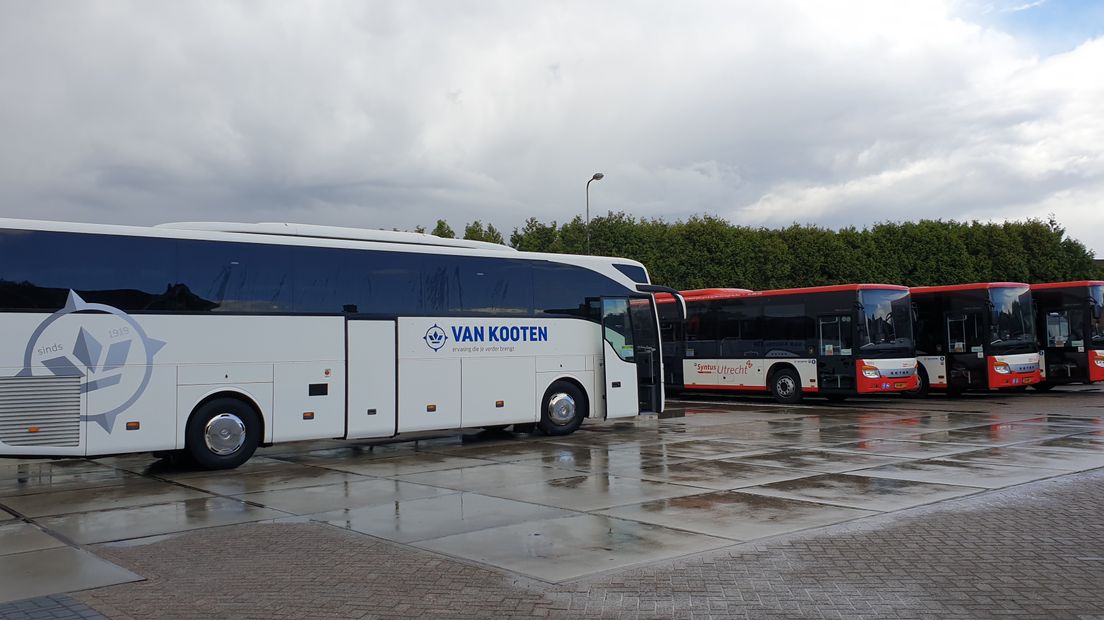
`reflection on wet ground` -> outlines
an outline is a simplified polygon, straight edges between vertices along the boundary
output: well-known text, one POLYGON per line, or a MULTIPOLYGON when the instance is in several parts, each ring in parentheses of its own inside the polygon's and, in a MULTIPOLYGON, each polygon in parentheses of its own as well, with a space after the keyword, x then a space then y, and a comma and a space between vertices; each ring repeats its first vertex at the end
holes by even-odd
POLYGON ((132 580, 137 577, 92 556, 97 544, 249 522, 304 519, 487 564, 551 582, 845 521, 1104 466, 1104 410, 1099 393, 1066 390, 1043 394, 916 401, 881 399, 833 405, 777 406, 763 400, 673 401, 667 415, 587 424, 574 435, 556 438, 507 433, 441 433, 411 441, 364 444, 324 441, 284 444, 264 449, 241 469, 223 472, 195 471, 142 455, 66 460, 0 459, 0 601, 132 580))

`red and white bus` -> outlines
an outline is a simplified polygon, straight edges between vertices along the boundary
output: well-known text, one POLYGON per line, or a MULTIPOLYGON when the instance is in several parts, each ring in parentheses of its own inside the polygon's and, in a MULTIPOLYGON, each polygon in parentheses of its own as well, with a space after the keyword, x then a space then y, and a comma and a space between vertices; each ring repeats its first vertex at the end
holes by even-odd
POLYGON ((664 295, 658 297, 667 386, 692 391, 759 392, 772 394, 780 403, 798 403, 804 395, 816 394, 838 401, 850 395, 909 391, 918 388, 909 289, 898 285, 856 284, 762 291, 738 289, 710 289, 682 291, 686 306, 686 320, 677 319, 675 298, 664 295))
POLYGON ((1076 383, 1090 383, 1104 381, 1104 281, 1077 281, 1031 285, 1031 289, 1036 311, 1037 330, 1042 341, 1044 360, 1042 367, 1044 381, 1033 387, 1043 392, 1057 385, 1076 383))
POLYGON ((915 326, 917 358, 920 363, 920 393, 926 393, 929 388, 955 395, 967 390, 1019 389, 1040 383, 1042 378, 1039 350, 1034 324, 1031 289, 1026 283, 994 282, 944 286, 916 287, 910 289, 916 312, 915 326))

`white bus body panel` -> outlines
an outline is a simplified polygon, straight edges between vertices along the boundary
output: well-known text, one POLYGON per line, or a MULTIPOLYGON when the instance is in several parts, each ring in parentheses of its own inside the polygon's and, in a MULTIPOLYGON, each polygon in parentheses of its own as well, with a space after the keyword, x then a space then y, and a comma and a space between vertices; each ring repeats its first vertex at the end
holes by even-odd
POLYGON ((531 357, 493 359, 462 359, 462 375, 463 379, 461 425, 465 427, 479 427, 535 421, 538 404, 535 400, 535 360, 531 357))
POLYGON ((725 389, 768 392, 767 376, 773 366, 780 363, 790 365, 797 370, 803 391, 818 391, 817 376, 816 358, 732 358, 728 359, 683 359, 684 389, 725 389))
POLYGON ((347 325, 348 372, 347 439, 390 437, 396 433, 396 388, 396 322, 390 321, 350 320, 347 325))
MULTIPOLYGON (((565 319, 454 317, 405 317, 399 319, 399 432, 432 428, 448 428, 439 403, 435 426, 427 427, 428 420, 406 420, 407 415, 425 418, 426 394, 434 394, 439 402, 444 400, 441 390, 448 390, 454 402, 463 407, 455 427, 476 427, 539 421, 539 405, 548 386, 557 379, 572 377, 583 387, 592 405, 592 417, 600 410, 601 394, 595 391, 595 358, 601 355, 601 331, 597 324, 585 320, 565 319), (458 365, 416 365, 414 361, 432 361, 455 360, 458 365), (407 402, 413 396, 418 400, 409 406, 407 402), (500 400, 505 404, 500 408, 494 405, 500 400), (453 383, 453 372, 460 377, 453 383)), ((629 416, 638 413, 635 399, 629 416)))
POLYGON ((21 449, 0 443, 0 454, 102 454, 183 448, 185 423, 194 406, 208 395, 223 391, 245 393, 259 406, 266 430, 265 441, 273 441, 273 432, 282 422, 291 434, 295 426, 319 423, 306 434, 313 437, 341 436, 343 429, 333 434, 344 391, 344 317, 176 315, 130 315, 117 311, 109 313, 93 303, 82 307, 77 299, 79 313, 64 310, 54 314, 14 313, 6 315, 0 339, 15 346, 0 348, 0 363, 4 376, 30 373, 33 377, 56 374, 45 365, 62 365, 81 376, 83 395, 81 402, 81 437, 80 446, 54 449, 44 445, 21 449), (279 377, 288 400, 278 411, 273 408, 273 379, 279 377), (305 398, 310 383, 329 383, 329 396, 305 398), (303 420, 303 412, 315 411, 312 421, 303 420), (24 357, 29 356, 30 370, 24 368, 24 357), (127 422, 135 423, 135 430, 127 430, 127 422), (312 407, 303 410, 304 398, 312 407))

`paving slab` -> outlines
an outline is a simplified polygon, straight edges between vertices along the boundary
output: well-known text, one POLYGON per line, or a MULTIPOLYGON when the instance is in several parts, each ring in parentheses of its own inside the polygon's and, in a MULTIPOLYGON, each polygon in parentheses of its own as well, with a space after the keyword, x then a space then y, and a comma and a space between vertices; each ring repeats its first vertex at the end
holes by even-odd
MULTIPOLYGON (((256 473, 288 472, 299 471, 306 472, 310 470, 309 466, 271 457, 255 456, 242 465, 232 471, 239 475, 246 475, 256 473)), ((150 465, 142 474, 175 481, 185 481, 191 478, 203 478, 212 476, 212 471, 201 469, 195 466, 182 465, 161 460, 150 465)))
POLYGON ((418 542, 414 546, 488 564, 547 581, 557 582, 640 563, 677 557, 733 544, 731 540, 684 532, 642 523, 588 514, 571 517, 528 522, 418 542))
MULTIPOLYGON (((5 556, 55 547, 64 546, 64 542, 52 536, 33 524, 21 522, 14 522, 0 525, 0 556, 5 556)), ((7 560, 0 558, 0 563, 17 560, 7 560)))
POLYGON ((967 460, 961 461, 938 459, 932 459, 886 465, 862 470, 854 473, 866 476, 994 489, 1064 474, 1068 471, 1049 469, 1007 466, 967 460))
POLYGON ((1047 440, 1027 442, 1020 444, 1026 447, 1036 447, 1071 450, 1086 451, 1104 451, 1104 433, 1095 433, 1076 434, 1047 440))
POLYGON ((546 456, 531 460, 515 461, 519 464, 534 465, 592 473, 623 475, 630 477, 638 477, 641 470, 648 467, 656 467, 685 462, 689 459, 661 455, 648 450, 632 449, 611 450, 603 446, 593 447, 560 445, 546 456))
POLYGON ((360 481, 370 478, 356 474, 315 467, 301 469, 266 471, 238 476, 233 470, 206 476, 188 478, 180 483, 192 487, 219 494, 232 495, 263 491, 296 488, 360 481))
POLYGON ((18 495, 71 490, 87 489, 119 485, 139 480, 137 474, 88 461, 47 461, 45 462, 0 466, 0 496, 18 495))
POLYGON ((0 497, 0 504, 29 517, 34 517, 147 505, 204 497, 209 497, 208 493, 168 483, 141 479, 134 482, 128 480, 124 484, 108 487, 35 494, 0 497))
POLYGON ((979 492, 984 489, 978 487, 958 486, 885 478, 879 478, 850 474, 824 474, 810 477, 740 489, 745 493, 829 504, 846 507, 885 512, 903 509, 979 492))
POLYGON ((316 467, 324 467, 328 469, 347 472, 376 477, 384 477, 476 466, 495 464, 494 459, 471 458, 432 452, 418 452, 414 454, 351 463, 339 462, 325 465, 317 464, 316 467))
POLYGON ((717 459, 737 457, 743 455, 759 453, 771 448, 763 445, 743 444, 732 442, 710 441, 687 441, 661 446, 658 450, 659 454, 672 458, 717 459))
POLYGON ((551 507, 493 497, 476 493, 464 492, 420 499, 398 500, 385 504, 310 515, 313 520, 326 522, 336 526, 403 543, 472 532, 517 523, 573 516, 577 513, 551 507))
POLYGON ((783 468, 805 472, 839 473, 902 461, 900 459, 888 456, 847 452, 835 452, 824 450, 782 450, 739 457, 730 461, 783 468))
POLYGON ((191 530, 279 518, 287 515, 281 512, 249 505, 235 499, 216 497, 207 497, 162 504, 64 515, 39 519, 40 524, 80 544, 89 544, 123 540, 175 533, 191 530))
POLYGON ((14 601, 141 580, 140 576, 85 551, 69 547, 60 547, 7 556, 0 563, 0 602, 14 601))
POLYGON ((715 490, 725 490, 748 486, 753 486, 812 475, 816 472, 780 467, 772 467, 736 461, 706 460, 693 460, 684 462, 641 469, 636 476, 644 479, 715 490))
POLYGON ((617 476, 597 474, 589 476, 579 476, 538 481, 528 484, 481 489, 482 494, 579 511, 591 511, 620 505, 683 495, 700 494, 704 489, 617 476))
POLYGON ((302 488, 275 490, 236 495, 238 499, 296 515, 303 515, 382 504, 390 504, 397 501, 416 499, 459 492, 454 490, 379 478, 354 482, 347 482, 302 488))
POLYGON ((896 440, 890 439, 873 439, 861 441, 830 445, 823 449, 827 451, 839 451, 863 454, 876 454, 896 457, 904 459, 915 458, 923 459, 973 451, 978 448, 968 445, 896 440))
POLYGON ((998 433, 981 431, 980 428, 988 427, 968 427, 968 428, 920 433, 916 433, 898 436, 896 439, 908 441, 917 441, 947 444, 961 444, 985 447, 1003 446, 1040 440, 1040 437, 1033 438, 1029 437, 1003 435, 998 433))
POLYGON ((577 473, 569 470, 531 465, 505 463, 413 474, 406 474, 394 477, 403 481, 465 491, 472 491, 494 487, 505 487, 519 485, 531 485, 539 481, 573 476, 577 473))
POLYGON ((941 460, 988 463, 1000 465, 1070 471, 1082 471, 1104 466, 1104 451, 1081 451, 1039 447, 1028 444, 1017 444, 1012 446, 977 450, 940 457, 941 460))
POLYGON ((724 491, 686 497, 678 497, 613 508, 596 513, 710 535, 744 541, 842 522, 879 513, 871 511, 729 491, 724 491))

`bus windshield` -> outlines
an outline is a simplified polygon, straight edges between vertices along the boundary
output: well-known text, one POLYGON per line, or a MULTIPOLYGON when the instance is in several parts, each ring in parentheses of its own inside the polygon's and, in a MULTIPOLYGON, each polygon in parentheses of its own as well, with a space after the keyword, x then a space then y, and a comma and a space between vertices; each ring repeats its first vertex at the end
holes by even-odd
POLYGON ((913 340, 911 313, 911 305, 908 291, 904 290, 865 289, 860 291, 861 315, 858 322, 858 344, 862 355, 868 356, 874 353, 881 353, 906 356, 912 356, 913 340))
POLYGON ((1030 292, 1028 287, 990 288, 990 298, 992 305, 992 319, 990 327, 990 345, 997 349, 1008 350, 1025 347, 1032 348, 1036 346, 1030 292))
POLYGON ((1090 319, 1091 346, 1098 347, 1104 346, 1104 285, 1089 286, 1090 296, 1093 302, 1089 309, 1090 319))

